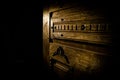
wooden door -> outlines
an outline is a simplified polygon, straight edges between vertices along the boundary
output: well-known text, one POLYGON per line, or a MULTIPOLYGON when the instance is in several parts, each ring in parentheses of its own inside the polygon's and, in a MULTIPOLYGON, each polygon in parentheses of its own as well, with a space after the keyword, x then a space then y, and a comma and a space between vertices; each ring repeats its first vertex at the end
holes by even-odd
POLYGON ((95 76, 101 75, 103 71, 106 72, 111 62, 112 50, 111 52, 112 44, 112 29, 111 31, 112 26, 111 22, 107 19, 106 14, 103 10, 104 9, 94 7, 86 6, 74 5, 68 7, 57 9, 59 10, 51 11, 49 14, 50 19, 49 24, 49 37, 50 39, 49 44, 50 42, 49 49, 49 65, 53 71, 54 71, 63 78, 72 78, 76 80, 77 79, 81 78, 85 79, 86 77, 84 76, 94 77, 95 79, 95 76))

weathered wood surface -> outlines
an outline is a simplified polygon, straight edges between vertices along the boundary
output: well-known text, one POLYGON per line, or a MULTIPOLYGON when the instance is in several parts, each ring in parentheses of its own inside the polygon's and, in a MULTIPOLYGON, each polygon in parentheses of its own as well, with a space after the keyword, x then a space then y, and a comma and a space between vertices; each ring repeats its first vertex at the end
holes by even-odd
POLYGON ((79 48, 75 48, 75 47, 62 44, 58 43, 54 43, 50 44, 50 49, 49 53, 50 52, 49 54, 51 58, 57 60, 58 62, 62 62, 65 66, 66 65, 73 67, 73 69, 77 70, 76 69, 80 71, 80 72, 84 72, 88 73, 88 72, 92 73, 101 71, 104 66, 105 62, 106 63, 105 59, 108 57, 110 57, 112 56, 103 52, 97 52, 85 49, 79 48), (61 46, 63 48, 64 52, 65 55, 67 56, 70 63, 67 63, 63 56, 58 55, 54 56, 53 55, 56 51, 59 46, 61 46))
POLYGON ((111 35, 112 29, 111 31, 112 24, 108 21, 107 20, 106 15, 105 17, 106 12, 105 14, 101 9, 88 8, 86 7, 82 7, 74 6, 76 7, 71 7, 66 9, 58 10, 57 10, 53 12, 52 11, 51 22, 51 37, 55 38, 64 39, 70 39, 80 41, 78 40, 83 40, 94 41, 100 43, 111 43, 112 40, 110 39, 112 38, 111 35))
MULTIPOLYGON (((76 77, 80 76, 82 72, 86 73, 90 73, 90 74, 99 72, 103 71, 103 68, 105 68, 107 64, 109 65, 112 54, 112 27, 113 27, 111 23, 107 17, 106 18, 106 14, 108 13, 104 12, 103 8, 94 7, 90 7, 77 5, 71 6, 70 5, 67 7, 65 6, 61 8, 53 9, 49 12, 50 16, 49 21, 50 19, 49 29, 50 33, 48 34, 50 35, 49 38, 52 39, 52 40, 49 45, 49 55, 50 59, 56 60, 56 62, 54 65, 58 70, 58 71, 56 71, 59 75, 59 69, 65 71, 69 71, 69 67, 72 67, 74 70, 72 77, 73 76, 75 75, 76 77), (62 47, 64 51, 64 55, 66 55, 69 61, 69 64, 63 56, 59 55, 53 56, 53 55, 60 46, 62 47)), ((54 5, 52 8, 56 8, 54 5)))

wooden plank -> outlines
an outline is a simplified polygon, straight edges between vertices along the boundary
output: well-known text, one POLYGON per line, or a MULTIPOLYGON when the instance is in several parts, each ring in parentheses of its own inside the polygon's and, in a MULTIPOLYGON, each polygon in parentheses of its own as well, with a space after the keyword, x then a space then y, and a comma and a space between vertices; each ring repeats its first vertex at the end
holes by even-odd
POLYGON ((101 66, 102 68, 105 61, 106 63, 106 57, 111 57, 108 55, 100 55, 99 52, 96 52, 96 55, 95 52, 82 49, 73 48, 72 46, 67 46, 63 44, 53 43, 51 43, 50 48, 50 54, 49 52, 50 57, 56 60, 61 62, 62 63, 72 67, 75 69, 77 69, 81 71, 89 72, 89 70, 92 74, 92 71, 96 71, 96 72, 101 69, 101 66), (56 56, 52 56, 55 51, 56 51, 59 46, 61 46, 63 48, 64 52, 65 55, 67 56, 70 63, 68 64, 63 57, 58 55, 56 56))
POLYGON ((54 33, 53 34, 53 40, 54 38, 57 39, 64 39, 68 40, 69 38, 69 40, 78 41, 85 40, 90 42, 94 42, 100 44, 98 43, 105 44, 111 44, 112 42, 112 38, 110 34, 100 33, 85 33, 73 32, 75 33, 71 32, 56 32, 54 33))

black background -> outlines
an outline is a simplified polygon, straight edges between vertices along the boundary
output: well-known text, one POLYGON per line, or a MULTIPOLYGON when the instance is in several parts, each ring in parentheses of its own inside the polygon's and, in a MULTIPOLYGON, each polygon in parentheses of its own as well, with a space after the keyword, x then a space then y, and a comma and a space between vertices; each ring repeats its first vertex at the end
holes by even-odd
POLYGON ((6 38, 8 38, 7 40, 9 41, 8 44, 6 44, 9 51, 7 51, 12 53, 8 54, 8 63, 13 64, 40 64, 40 63, 42 59, 42 28, 42 4, 40 3, 30 1, 28 2, 24 2, 20 1, 22 2, 15 2, 9 7, 8 5, 8 10, 7 15, 9 15, 8 18, 8 22, 9 26, 7 27, 8 29, 7 33, 9 37, 6 38))
MULTIPOLYGON (((1 5, 2 21, 3 31, 2 31, 4 35, 4 49, 3 51, 5 55, 7 62, 4 62, 4 68, 2 68, 3 72, 1 73, 4 74, 5 78, 14 79, 41 79, 45 75, 47 76, 48 71, 44 68, 43 62, 42 43, 42 27, 43 3, 42 1, 5 1, 0 3, 3 5, 1 5)), ((4 61, 5 59, 1 60, 4 61)), ((1 66, 3 66, 2 63, 1 66)))
POLYGON ((2 69, 1 71, 2 77, 6 78, 18 80, 19 79, 45 79, 43 80, 50 79, 54 79, 57 77, 52 72, 47 69, 43 62, 43 35, 42 31, 43 23, 43 8, 44 4, 47 4, 51 1, 43 0, 34 0, 30 1, 5 1, 1 2, 1 10, 2 16, 1 14, 2 24, 2 32, 4 36, 3 35, 4 42, 3 40, 4 45, 4 49, 2 49, 2 53, 4 53, 5 57, 6 58, 2 58, 1 62, 4 64, 1 64, 2 69))

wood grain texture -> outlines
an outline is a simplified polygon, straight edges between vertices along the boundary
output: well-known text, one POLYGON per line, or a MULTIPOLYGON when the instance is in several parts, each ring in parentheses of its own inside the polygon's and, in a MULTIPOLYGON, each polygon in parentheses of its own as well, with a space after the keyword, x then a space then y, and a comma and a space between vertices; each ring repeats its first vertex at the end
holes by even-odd
MULTIPOLYGON (((74 70, 72 76, 76 77, 76 78, 82 75, 82 73, 89 74, 96 74, 103 71, 107 69, 106 66, 107 65, 109 66, 111 55, 112 57, 112 27, 113 27, 111 23, 106 15, 108 13, 104 12, 107 11, 103 8, 99 8, 98 6, 95 7, 96 4, 93 5, 95 6, 85 5, 81 3, 81 5, 71 4, 68 3, 70 2, 66 2, 65 4, 57 3, 54 5, 50 5, 48 14, 50 15, 49 17, 49 21, 47 21, 51 24, 47 25, 47 26, 49 30, 49 36, 48 38, 53 40, 51 42, 47 43, 43 43, 46 45, 48 44, 49 46, 49 54, 46 56, 50 57, 49 60, 53 59, 54 60, 57 62, 53 65, 58 69, 54 71, 60 75, 64 74, 68 74, 69 73, 64 73, 65 70, 65 72, 69 71, 69 67, 65 67, 68 66, 69 66, 73 68, 74 70), (63 48, 64 52, 65 55, 67 56, 70 63, 67 63, 66 59, 62 56, 58 55, 54 56, 53 55, 60 46, 63 48), (63 72, 61 74, 60 70, 61 72, 63 68, 63 72)), ((46 35, 47 30, 45 30, 44 32, 46 35)), ((44 50, 47 49, 46 47, 44 50)))
POLYGON ((101 71, 102 67, 105 67, 103 66, 105 62, 104 62, 106 58, 107 57, 111 57, 108 55, 101 55, 106 53, 104 53, 96 52, 88 50, 82 49, 78 48, 80 49, 75 48, 71 46, 64 45, 64 44, 63 44, 54 43, 50 44, 50 49, 49 53, 50 52, 49 54, 51 58, 61 62, 66 65, 73 67, 75 70, 79 70, 81 72, 86 72, 86 73, 90 72, 91 75, 92 73, 101 71), (56 56, 52 56, 55 51, 56 51, 59 46, 62 46, 64 50, 65 54, 68 58, 70 63, 68 64, 64 58, 64 57, 58 55, 56 56))

